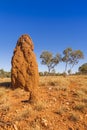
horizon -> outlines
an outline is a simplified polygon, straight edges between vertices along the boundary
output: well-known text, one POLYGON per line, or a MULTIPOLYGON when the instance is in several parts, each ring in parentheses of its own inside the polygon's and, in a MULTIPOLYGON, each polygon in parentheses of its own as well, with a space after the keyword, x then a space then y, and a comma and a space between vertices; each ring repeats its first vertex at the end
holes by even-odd
MULTIPOLYGON (((1 16, 0 25, 0 40, 1 44, 0 57, 0 69, 5 69, 3 70, 9 71, 11 68, 11 59, 13 55, 13 51, 16 45, 18 38, 23 34, 28 34, 31 38, 34 44, 34 51, 36 55, 38 64, 39 71, 47 71, 47 67, 45 65, 41 65, 40 54, 45 50, 52 52, 55 55, 57 53, 63 54, 62 53, 65 48, 70 47, 74 50, 80 50, 82 51, 84 55, 84 59, 80 60, 78 64, 74 66, 73 71, 73 72, 77 72, 78 71, 78 67, 87 62, 87 47, 86 49, 87 41, 87 35, 86 37, 87 31, 87 6, 86 8, 87 2, 84 0, 79 0, 75 1, 63 0, 61 2, 58 0, 51 1, 47 0, 42 1, 38 0, 37 1, 33 0, 33 1, 28 0, 22 1, 24 0, 19 1, 15 0, 13 3, 11 0, 5 0, 5 3, 1 0, 0 5, 0 18, 1 16)), ((56 72, 63 72, 64 70, 65 64, 63 63, 59 63, 56 68, 56 72)))

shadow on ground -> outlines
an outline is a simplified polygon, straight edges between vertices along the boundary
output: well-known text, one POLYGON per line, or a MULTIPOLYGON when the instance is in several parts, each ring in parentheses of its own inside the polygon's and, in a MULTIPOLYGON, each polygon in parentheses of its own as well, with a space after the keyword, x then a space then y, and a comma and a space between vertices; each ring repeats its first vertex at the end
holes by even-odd
POLYGON ((0 85, 0 87, 8 88, 12 89, 11 86, 11 82, 1 82, 0 85))

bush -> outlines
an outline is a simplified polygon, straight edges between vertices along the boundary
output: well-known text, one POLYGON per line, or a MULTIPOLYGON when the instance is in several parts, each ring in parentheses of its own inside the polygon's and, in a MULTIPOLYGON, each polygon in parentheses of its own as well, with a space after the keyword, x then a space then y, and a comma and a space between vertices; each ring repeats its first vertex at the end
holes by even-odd
POLYGON ((11 72, 4 71, 3 69, 0 69, 0 78, 10 78, 11 76, 11 72))

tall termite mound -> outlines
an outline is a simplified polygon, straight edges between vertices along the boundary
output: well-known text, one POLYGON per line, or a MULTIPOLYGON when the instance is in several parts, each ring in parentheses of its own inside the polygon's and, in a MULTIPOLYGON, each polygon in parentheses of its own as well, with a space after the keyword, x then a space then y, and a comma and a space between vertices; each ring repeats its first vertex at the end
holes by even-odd
POLYGON ((29 101, 36 102, 38 99, 38 87, 39 79, 38 66, 36 61, 36 57, 33 51, 34 50, 34 46, 32 41, 30 37, 26 34, 24 35, 22 35, 18 40, 15 48, 14 51, 11 63, 12 65, 11 74, 11 78, 12 88, 15 88, 13 89, 20 87, 18 88, 23 88, 24 90, 29 91, 30 95, 29 97, 29 101))

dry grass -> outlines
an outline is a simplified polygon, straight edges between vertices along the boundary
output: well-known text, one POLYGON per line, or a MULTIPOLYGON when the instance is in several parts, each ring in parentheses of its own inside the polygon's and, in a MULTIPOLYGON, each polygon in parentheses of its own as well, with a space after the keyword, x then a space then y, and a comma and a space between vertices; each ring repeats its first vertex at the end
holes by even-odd
POLYGON ((67 77, 59 76, 44 76, 40 77, 39 88, 39 92, 40 98, 38 103, 34 104, 34 105, 22 102, 24 100, 28 99, 28 93, 21 89, 17 89, 13 91, 9 86, 10 84, 10 79, 0 79, 0 130, 63 130, 61 129, 68 130, 87 130, 87 76, 84 75, 80 76, 82 75, 78 76, 65 76, 67 77))
POLYGON ((39 87, 40 86, 47 86, 45 87, 49 86, 48 87, 50 86, 55 88, 56 87, 58 89, 66 89, 69 85, 70 84, 68 76, 67 78, 65 78, 62 76, 45 76, 43 77, 44 76, 40 77, 39 87))
POLYGON ((72 112, 68 118, 69 120, 75 122, 79 121, 79 116, 73 113, 72 112))

